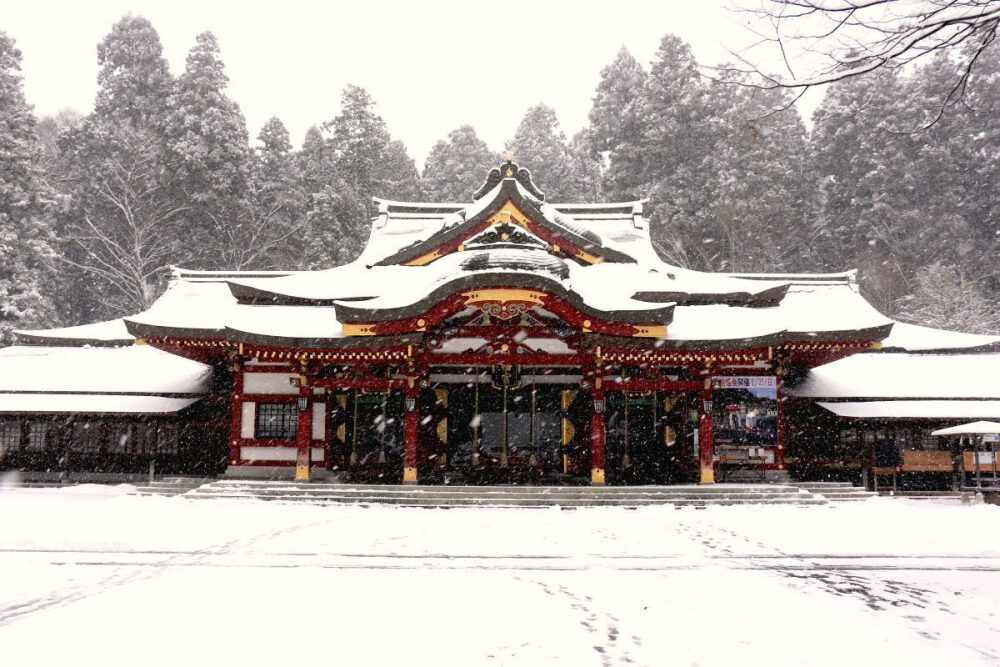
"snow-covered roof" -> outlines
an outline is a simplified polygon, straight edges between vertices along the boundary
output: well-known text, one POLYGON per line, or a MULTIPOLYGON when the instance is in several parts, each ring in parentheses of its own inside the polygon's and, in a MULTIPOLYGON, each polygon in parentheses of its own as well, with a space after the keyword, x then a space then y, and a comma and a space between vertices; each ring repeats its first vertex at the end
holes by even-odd
POLYGON ((159 329, 177 331, 221 331, 225 326, 230 312, 237 303, 225 280, 235 274, 227 273, 208 275, 203 272, 193 272, 175 269, 171 281, 166 290, 147 311, 125 318, 126 325, 134 332, 133 323, 145 325, 145 331, 154 332, 159 329))
POLYGON ((883 340, 884 349, 893 348, 912 352, 969 349, 994 348, 1000 346, 1000 336, 973 334, 938 329, 900 322, 896 322, 889 336, 883 340))
POLYGON ((129 345, 134 341, 134 337, 129 333, 123 320, 120 318, 111 320, 89 324, 40 330, 14 330, 18 340, 21 344, 41 345, 109 345, 114 346, 129 345))
POLYGON ((84 394, 47 394, 39 393, 17 394, 0 394, 0 413, 63 413, 100 414, 105 413, 128 414, 173 414, 196 403, 201 398, 184 398, 138 395, 84 394))
POLYGON ((790 395, 812 398, 910 398, 933 399, 1000 399, 1000 354, 931 354, 897 353, 883 351, 854 355, 811 369, 801 384, 787 389, 790 395))
POLYGON ((893 418, 898 419, 970 419, 978 417, 1000 418, 1000 401, 940 400, 898 400, 894 401, 829 402, 819 402, 818 405, 841 417, 859 419, 893 418))
MULTIPOLYGON (((963 424, 952 427, 937 430, 932 432, 933 435, 951 435, 974 434, 1000 434, 1000 423, 989 421, 977 421, 971 423, 963 424)), ((994 414, 1000 415, 1000 411, 994 414)))
POLYGON ((0 349, 0 392, 70 393, 203 395, 209 391, 212 377, 212 366, 180 357, 145 345, 111 348, 17 346, 0 349))

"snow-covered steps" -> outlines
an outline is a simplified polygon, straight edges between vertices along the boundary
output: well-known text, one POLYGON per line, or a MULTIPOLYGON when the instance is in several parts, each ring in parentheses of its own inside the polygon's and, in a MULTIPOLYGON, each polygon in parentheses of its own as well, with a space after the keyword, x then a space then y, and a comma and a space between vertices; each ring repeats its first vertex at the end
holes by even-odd
POLYGON ((876 494, 861 487, 854 486, 849 482, 827 482, 817 481, 815 482, 794 482, 795 486, 810 493, 821 495, 828 500, 843 501, 857 501, 866 500, 876 496, 876 494))
POLYGON ((827 499, 793 486, 768 484, 754 485, 738 484, 620 487, 490 486, 422 486, 360 485, 274 481, 219 480, 199 487, 187 493, 185 497, 202 499, 217 498, 292 501, 319 504, 380 504, 419 507, 489 506, 494 507, 568 507, 619 506, 632 507, 652 505, 697 506, 751 504, 826 505, 827 499))
POLYGON ((176 476, 178 477, 164 477, 138 487, 137 494, 142 495, 167 495, 169 496, 185 494, 199 487, 213 482, 215 478, 191 477, 176 476))

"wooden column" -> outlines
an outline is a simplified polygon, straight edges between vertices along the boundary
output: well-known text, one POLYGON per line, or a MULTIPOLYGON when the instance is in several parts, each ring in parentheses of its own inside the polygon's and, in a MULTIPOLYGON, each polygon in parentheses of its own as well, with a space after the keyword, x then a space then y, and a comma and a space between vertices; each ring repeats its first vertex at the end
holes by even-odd
POLYGON ((715 483, 714 466, 714 442, 712 416, 711 411, 706 409, 706 402, 711 403, 713 394, 712 389, 711 378, 705 378, 703 387, 698 393, 699 437, 700 483, 715 483))
POLYGON ((775 463, 780 471, 785 469, 786 439, 785 412, 785 399, 783 383, 783 374, 779 366, 776 384, 777 437, 778 441, 777 452, 775 458, 775 463))
POLYGON ((241 457, 239 442, 242 432, 243 375, 242 360, 236 359, 233 364, 233 385, 229 464, 234 466, 238 464, 241 457))
POLYGON ((590 427, 591 485, 605 485, 606 450, 605 405, 605 395, 603 389, 595 386, 591 393, 591 403, 590 408, 591 414, 590 427))
POLYGON ((311 390, 304 375, 300 379, 299 396, 297 402, 297 415, 296 462, 295 481, 309 481, 311 465, 311 443, 312 427, 311 390))
POLYGON ((416 484, 418 480, 417 475, 419 428, 420 414, 419 390, 414 378, 410 378, 409 386, 405 389, 404 400, 404 463, 403 480, 404 484, 416 484))

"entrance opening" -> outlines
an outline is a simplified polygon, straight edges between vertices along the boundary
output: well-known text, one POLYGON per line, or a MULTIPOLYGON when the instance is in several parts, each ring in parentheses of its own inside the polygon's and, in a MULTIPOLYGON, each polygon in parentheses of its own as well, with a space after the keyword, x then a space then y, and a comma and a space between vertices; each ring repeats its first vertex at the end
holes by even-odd
POLYGON ((685 480, 687 459, 685 455, 686 401, 684 394, 650 391, 634 392, 608 392, 606 418, 607 440, 607 480, 609 484, 633 485, 678 483, 685 480))
POLYGON ((536 384, 529 381, 513 386, 497 386, 488 382, 477 382, 461 385, 448 385, 447 436, 448 466, 440 472, 445 480, 454 483, 489 484, 494 483, 558 483, 577 482, 564 468, 564 416, 561 407, 563 388, 559 386, 536 384))

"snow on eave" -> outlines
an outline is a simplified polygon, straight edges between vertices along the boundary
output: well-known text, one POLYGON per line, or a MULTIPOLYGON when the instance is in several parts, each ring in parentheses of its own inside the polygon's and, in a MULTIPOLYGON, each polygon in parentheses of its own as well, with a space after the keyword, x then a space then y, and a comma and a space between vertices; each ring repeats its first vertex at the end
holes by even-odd
POLYGON ((944 354, 873 351, 853 355, 811 369, 800 384, 786 387, 790 396, 815 399, 1000 399, 1000 385, 995 381, 1000 375, 1000 353, 944 354))
POLYGON ((455 212, 464 208, 471 206, 474 202, 459 203, 461 202, 417 202, 393 200, 376 197, 372 197, 373 202, 378 206, 379 213, 388 212, 391 207, 421 209, 442 209, 442 213, 451 212, 455 212))
POLYGON ((246 278, 266 278, 281 277, 303 272, 292 270, 283 271, 275 270, 270 271, 214 270, 187 269, 173 265, 169 267, 172 281, 205 282, 223 282, 229 279, 246 278))
POLYGON ((803 283, 807 284, 820 283, 856 284, 857 270, 853 269, 844 272, 824 273, 728 273, 720 274, 730 277, 751 280, 763 280, 786 281, 792 283, 803 283))
POLYGON ((0 392, 15 393, 69 393, 202 395, 210 391, 213 374, 211 366, 144 345, 133 345, 125 347, 68 347, 16 346, 0 349, 0 392))
POLYGON ((185 398, 138 395, 25 393, 0 393, 0 414, 19 413, 33 413, 56 414, 69 413, 80 414, 175 414, 201 400, 201 397, 185 398))
POLYGON ((82 346, 86 345, 101 346, 118 346, 131 345, 135 339, 128 331, 122 318, 117 319, 67 327, 32 330, 13 330, 18 342, 24 345, 53 346, 82 346))
POLYGON ((884 350, 900 350, 910 352, 950 352, 963 353, 987 351, 1000 349, 1000 336, 964 333, 896 321, 888 337, 882 341, 884 350))
POLYGON ((884 401, 818 402, 817 405, 840 417, 852 419, 880 419, 884 418, 907 419, 956 419, 993 418, 1000 417, 1000 400, 891 400, 884 401))

